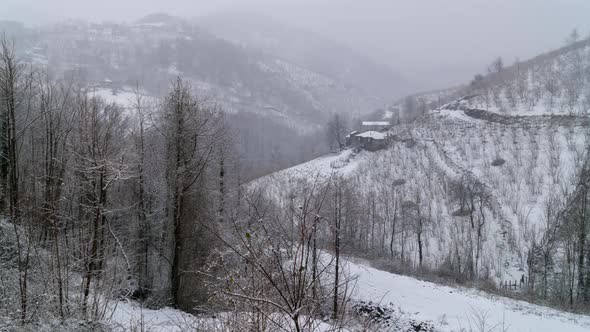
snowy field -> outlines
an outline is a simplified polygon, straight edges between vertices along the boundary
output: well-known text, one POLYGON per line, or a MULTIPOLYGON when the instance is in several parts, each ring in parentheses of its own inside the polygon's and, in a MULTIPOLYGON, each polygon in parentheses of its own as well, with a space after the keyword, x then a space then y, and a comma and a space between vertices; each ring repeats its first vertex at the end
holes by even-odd
POLYGON ((469 289, 459 289, 440 285, 382 271, 359 264, 349 264, 350 273, 358 276, 356 289, 353 298, 359 300, 370 301, 392 306, 402 315, 401 320, 410 318, 421 321, 430 321, 437 331, 481 331, 478 327, 481 322, 480 318, 485 317, 485 331, 504 331, 519 332, 590 331, 590 317, 586 316, 567 313, 545 307, 488 294, 480 291, 469 289))
MULTIPOLYGON (((472 289, 461 289, 444 286, 382 271, 361 264, 349 262, 347 267, 350 274, 355 277, 352 301, 371 301, 394 310, 393 318, 403 321, 413 320, 430 323, 434 330, 443 332, 460 331, 480 331, 480 324, 485 323, 485 331, 536 332, 553 332, 557 331, 580 332, 590 330, 590 317, 563 312, 545 307, 511 299, 492 295, 472 289)), ((183 331, 204 325, 212 330, 220 330, 219 324, 210 318, 198 318, 171 308, 159 310, 141 309, 137 304, 120 302, 114 308, 112 318, 108 324, 117 331, 125 331, 144 326, 149 331, 183 331)), ((329 325, 321 324, 317 330, 330 331, 329 325)), ((387 328, 380 328, 386 331, 394 331, 387 328)))
MULTIPOLYGON (((223 320, 219 317, 234 317, 229 313, 220 313, 215 316, 211 315, 202 317, 197 317, 173 308, 165 308, 158 310, 145 309, 136 303, 132 302, 120 302, 112 305, 109 317, 106 320, 106 324, 109 329, 116 332, 139 331, 162 332, 206 331, 211 332, 216 331, 223 332, 236 330, 235 325, 231 320, 223 320)), ((315 332, 326 332, 335 330, 330 324, 320 321, 314 321, 311 329, 315 332)), ((285 331, 290 331, 289 326, 289 320, 277 316, 272 319, 276 322, 284 321, 285 331)))
MULTIPOLYGON (((113 103, 117 104, 122 107, 127 108, 133 108, 137 101, 137 96, 135 92, 133 92, 132 88, 126 88, 121 90, 115 91, 111 89, 105 88, 99 88, 91 91, 89 95, 103 98, 108 104, 113 103)), ((150 103, 155 101, 153 97, 144 95, 142 95, 143 103, 150 103)))
POLYGON ((371 157, 371 153, 366 151, 356 153, 351 149, 347 149, 337 153, 332 153, 315 159, 308 162, 256 179, 248 184, 249 189, 262 189, 267 196, 277 200, 277 203, 285 203, 284 199, 288 196, 290 190, 295 182, 300 181, 309 181, 310 183, 317 180, 319 182, 324 181, 333 175, 346 176, 353 174, 357 171, 358 166, 371 157))

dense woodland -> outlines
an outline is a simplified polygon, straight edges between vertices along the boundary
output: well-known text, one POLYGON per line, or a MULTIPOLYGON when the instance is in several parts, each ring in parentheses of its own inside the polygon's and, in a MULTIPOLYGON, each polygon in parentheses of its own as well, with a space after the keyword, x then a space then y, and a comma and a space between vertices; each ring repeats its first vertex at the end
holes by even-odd
MULTIPOLYGON (((328 315, 338 322, 344 315, 347 281, 338 270, 338 259, 320 258, 317 235, 320 227, 315 213, 323 204, 332 206, 335 225, 340 224, 341 193, 326 185, 300 193, 309 202, 285 220, 258 195, 242 188, 235 142, 222 110, 196 97, 188 84, 179 78, 171 84, 170 91, 161 102, 146 100, 138 93, 133 110, 126 110, 91 95, 75 81, 55 80, 19 61, 10 42, 2 42, 0 74, 2 109, 2 210, 5 217, 1 222, 0 316, 21 324, 30 324, 54 317, 64 322, 74 318, 84 321, 88 329, 98 328, 115 299, 135 299, 152 308, 168 305, 194 312, 250 307, 244 314, 257 316, 231 318, 254 325, 254 331, 276 323, 270 315, 277 312, 293 322, 297 330, 307 329, 317 315, 328 315)), ((331 233, 338 248, 338 229, 321 228, 331 233)))

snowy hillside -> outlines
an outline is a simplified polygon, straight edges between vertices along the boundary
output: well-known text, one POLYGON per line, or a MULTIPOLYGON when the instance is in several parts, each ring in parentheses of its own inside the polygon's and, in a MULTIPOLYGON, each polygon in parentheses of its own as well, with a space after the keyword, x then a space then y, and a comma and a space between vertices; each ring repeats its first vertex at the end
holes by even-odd
POLYGON ((520 279, 527 271, 527 255, 532 243, 539 240, 547 222, 547 207, 573 191, 580 170, 586 157, 587 127, 590 122, 587 117, 565 116, 539 116, 517 117, 502 116, 482 111, 445 110, 434 111, 426 118, 413 124, 395 127, 393 133, 398 139, 387 150, 373 153, 364 151, 357 154, 348 149, 337 155, 320 158, 255 181, 252 186, 264 187, 267 195, 284 203, 290 192, 289 184, 301 179, 314 180, 318 174, 325 178, 332 173, 340 173, 353 182, 359 199, 366 202, 367 219, 360 222, 375 229, 374 235, 367 240, 370 244, 367 254, 386 257, 391 256, 415 266, 419 264, 415 225, 410 217, 404 215, 403 204, 409 200, 420 206, 420 210, 427 215, 422 235, 424 264, 436 269, 450 269, 458 273, 472 273, 479 278, 493 278, 497 282, 520 279))
POLYGON ((404 97, 391 106, 401 109, 403 117, 410 120, 423 115, 429 110, 441 108, 460 109, 477 109, 504 115, 521 116, 588 114, 590 109, 590 38, 581 39, 575 31, 568 39, 565 46, 524 61, 517 60, 509 65, 503 58, 497 58, 480 74, 476 74, 468 84, 435 91, 418 93, 404 97))
POLYGON ((476 75, 470 85, 459 91, 464 95, 471 94, 475 97, 463 102, 466 107, 482 109, 501 114, 520 115, 579 114, 588 114, 590 110, 590 39, 580 39, 576 33, 568 38, 567 46, 523 62, 518 61, 506 68, 501 58, 494 61, 488 70, 489 74, 485 76, 476 75))
POLYGON ((504 69, 498 59, 492 65, 492 73, 485 78, 477 77, 471 83, 470 88, 479 96, 470 100, 468 104, 472 107, 507 114, 530 115, 553 114, 587 114, 590 110, 590 99, 588 73, 590 69, 590 39, 579 41, 573 36, 569 45, 556 51, 538 57, 522 63, 517 62, 511 67, 504 69))
MULTIPOLYGON (((411 123, 394 127, 390 134, 395 138, 387 150, 373 153, 344 151, 341 155, 322 158, 258 180, 252 185, 266 189, 268 196, 284 205, 292 195, 290 186, 301 181, 314 181, 318 173, 326 175, 341 174, 350 182, 363 214, 358 227, 371 227, 367 234, 361 229, 350 235, 356 254, 389 259, 396 265, 434 269, 456 277, 471 279, 492 279, 498 284, 530 277, 533 284, 539 271, 537 265, 541 248, 551 241, 546 233, 560 220, 568 199, 576 190, 582 168, 587 158, 590 96, 586 96, 590 63, 590 41, 573 39, 566 47, 505 68, 501 59, 496 60, 486 76, 478 75, 468 86, 407 97, 397 106, 404 111, 406 120, 419 117, 411 123), (458 95, 462 97, 438 107, 444 101, 458 95)), ((549 268, 556 273, 556 279, 571 277, 576 269, 557 262, 549 268)), ((563 292, 557 281, 553 288, 556 296, 563 292)), ((546 275, 542 277, 545 288, 549 282, 546 275)), ((562 253, 566 249, 547 249, 562 253)))

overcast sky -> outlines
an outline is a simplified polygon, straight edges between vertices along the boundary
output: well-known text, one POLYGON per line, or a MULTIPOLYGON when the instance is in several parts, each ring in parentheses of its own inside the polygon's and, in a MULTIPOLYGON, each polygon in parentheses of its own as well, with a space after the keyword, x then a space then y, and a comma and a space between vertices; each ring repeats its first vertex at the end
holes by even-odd
POLYGON ((32 25, 70 18, 77 18, 99 21, 105 20, 130 21, 152 12, 165 12, 186 17, 196 17, 228 9, 246 9, 264 14, 289 24, 324 36, 352 47, 361 53, 388 64, 412 80, 420 83, 423 89, 442 87, 464 82, 476 72, 483 70, 494 57, 503 56, 508 63, 519 57, 523 59, 562 45, 566 36, 576 27, 585 37, 590 31, 590 0, 230 0, 7 0, 1 0, 0 19, 18 20, 32 25))

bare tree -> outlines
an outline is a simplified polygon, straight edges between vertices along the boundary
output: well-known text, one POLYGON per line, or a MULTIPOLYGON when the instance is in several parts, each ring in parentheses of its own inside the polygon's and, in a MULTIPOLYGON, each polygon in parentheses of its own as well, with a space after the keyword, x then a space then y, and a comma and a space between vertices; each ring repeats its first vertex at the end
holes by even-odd
MULTIPOLYGON (((21 201, 19 196, 21 181, 19 177, 20 168, 19 161, 19 140, 25 133, 26 126, 19 128, 19 120, 25 119, 30 114, 32 101, 32 73, 26 71, 26 67, 19 60, 16 55, 14 45, 3 36, 0 40, 0 125, 1 129, 0 142, 0 186, 7 195, 2 198, 3 210, 7 210, 10 219, 13 225, 17 243, 17 256, 19 268, 19 282, 21 322, 24 323, 27 318, 28 300, 28 277, 30 256, 32 248, 32 242, 22 238, 21 234, 16 225, 21 223, 21 201)), ((27 223, 26 231, 31 235, 32 223, 27 223)))
POLYGON ((63 253, 61 231, 62 217, 59 206, 62 194, 67 165, 70 157, 70 152, 68 148, 69 137, 73 130, 74 118, 77 114, 71 103, 70 87, 59 83, 52 82, 46 75, 41 75, 39 85, 39 110, 42 123, 41 130, 44 144, 42 148, 43 156, 42 162, 43 176, 42 201, 40 217, 41 231, 41 240, 44 241, 47 237, 51 238, 52 253, 55 264, 53 272, 57 288, 58 310, 61 320, 65 318, 65 306, 67 301, 64 271, 63 253))
POLYGON ((326 125, 326 135, 329 147, 333 151, 338 150, 342 150, 345 146, 345 136, 348 130, 348 126, 343 116, 337 113, 333 113, 326 125))
POLYGON ((150 241, 152 230, 152 226, 148 219, 152 204, 150 194, 147 189, 146 150, 146 133, 151 125, 149 122, 151 111, 150 107, 153 107, 141 94, 137 87, 135 94, 134 109, 135 109, 134 120, 134 126, 132 129, 132 138, 135 144, 136 156, 136 170, 137 176, 135 193, 137 200, 137 228, 135 252, 136 260, 135 265, 135 274, 137 278, 138 285, 136 296, 143 297, 147 296, 151 289, 150 270, 150 241))
POLYGON ((195 219, 202 218, 197 209, 202 204, 199 200, 205 198, 198 193, 205 193, 204 188, 199 188, 203 183, 207 168, 225 134, 221 118, 216 108, 207 106, 204 102, 193 96, 190 86, 178 78, 169 94, 164 101, 160 130, 166 142, 166 153, 168 161, 166 168, 167 196, 167 205, 166 209, 169 220, 169 228, 171 252, 170 293, 173 303, 187 309, 192 307, 192 301, 187 294, 183 284, 188 284, 188 275, 185 279, 185 271, 192 269, 192 246, 198 237, 195 233, 195 219))
POLYGON ((331 300, 336 302, 332 309, 334 323, 339 324, 344 313, 340 306, 345 303, 349 292, 348 278, 342 275, 338 254, 330 255, 316 253, 317 239, 327 230, 331 230, 332 236, 336 234, 335 213, 345 213, 338 209, 342 196, 332 182, 321 184, 318 180, 313 183, 299 188, 296 196, 297 208, 292 212, 292 216, 284 215, 257 190, 251 191, 245 196, 245 203, 242 213, 231 219, 227 232, 216 232, 228 250, 220 253, 220 261, 216 266, 224 272, 217 282, 223 299, 243 308, 240 304, 247 305, 251 314, 258 314, 257 318, 249 319, 247 324, 254 325, 260 330, 264 328, 300 331, 313 331, 316 318, 325 316, 327 303, 331 300), (287 317, 289 322, 285 323, 283 317, 287 317))
POLYGON ((79 217, 80 227, 88 234, 86 243, 82 245, 84 266, 82 293, 82 311, 86 314, 96 315, 97 296, 94 297, 93 310, 89 312, 88 305, 92 283, 99 283, 104 273, 108 235, 110 227, 109 214, 110 206, 109 193, 115 182, 121 179, 124 174, 121 172, 120 157, 124 150, 125 143, 122 139, 126 130, 126 124, 119 108, 114 105, 108 105, 100 99, 84 95, 79 97, 78 109, 76 121, 77 131, 72 137, 75 141, 75 169, 80 185, 80 205, 79 217))

